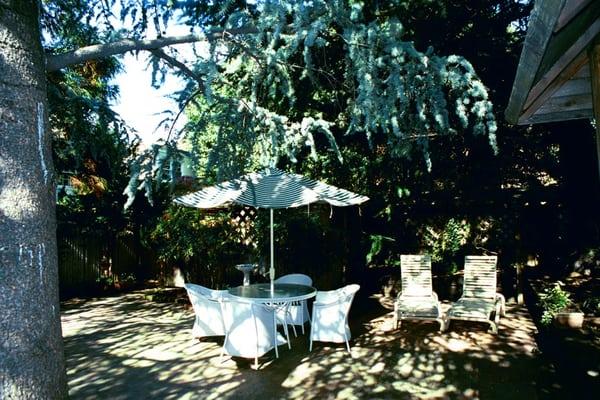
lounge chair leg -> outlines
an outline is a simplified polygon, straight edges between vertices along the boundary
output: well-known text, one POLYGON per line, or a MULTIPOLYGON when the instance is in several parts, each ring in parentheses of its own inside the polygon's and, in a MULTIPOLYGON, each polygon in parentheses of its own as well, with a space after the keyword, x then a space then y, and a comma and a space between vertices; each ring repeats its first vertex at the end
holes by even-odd
POLYGON ((505 298, 502 294, 498 293, 497 296, 497 302, 499 299, 500 305, 500 314, 503 318, 506 314, 506 309, 505 311, 506 306, 506 302, 505 298))
POLYGON ((258 370, 258 359, 259 358, 255 357, 255 361, 254 365, 256 370, 258 370))
POLYGON ((440 326, 440 332, 444 332, 445 330, 445 323, 444 319, 438 319, 437 321, 439 322, 440 326))
POLYGON ((489 321, 490 327, 492 331, 493 334, 497 334, 498 333, 498 329, 496 323, 492 321, 489 321))

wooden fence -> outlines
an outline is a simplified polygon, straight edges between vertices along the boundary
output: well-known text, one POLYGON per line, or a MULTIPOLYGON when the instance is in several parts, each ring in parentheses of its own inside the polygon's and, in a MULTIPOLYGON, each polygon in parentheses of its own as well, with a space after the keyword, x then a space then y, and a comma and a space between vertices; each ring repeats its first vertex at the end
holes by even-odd
POLYGON ((60 286, 61 293, 76 293, 83 292, 91 288, 101 286, 103 282, 116 282, 139 277, 144 274, 143 264, 133 235, 119 234, 108 239, 95 236, 58 236, 58 258, 60 286))

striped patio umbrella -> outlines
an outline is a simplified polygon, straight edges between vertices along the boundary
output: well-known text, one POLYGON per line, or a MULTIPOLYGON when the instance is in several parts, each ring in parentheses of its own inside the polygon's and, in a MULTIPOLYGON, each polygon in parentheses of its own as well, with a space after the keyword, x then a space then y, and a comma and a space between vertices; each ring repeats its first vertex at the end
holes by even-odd
POLYGON ((232 203, 270 210, 270 271, 271 289, 275 276, 273 234, 273 209, 297 207, 314 203, 326 203, 336 206, 346 206, 357 205, 367 201, 368 197, 364 196, 321 182, 313 180, 297 174, 287 173, 275 168, 270 168, 260 172, 251 173, 234 180, 228 181, 175 198, 174 202, 181 205, 199 208, 214 208, 228 205, 232 203))

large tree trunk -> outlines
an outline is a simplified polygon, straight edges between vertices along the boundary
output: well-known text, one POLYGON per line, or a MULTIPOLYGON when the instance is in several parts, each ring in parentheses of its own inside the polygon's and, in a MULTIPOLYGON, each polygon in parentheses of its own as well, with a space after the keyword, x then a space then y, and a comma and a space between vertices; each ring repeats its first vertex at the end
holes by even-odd
POLYGON ((39 10, 37 0, 0 0, 0 399, 54 399, 67 397, 66 380, 59 310, 53 170, 49 136, 47 131, 45 69, 38 17, 39 10))

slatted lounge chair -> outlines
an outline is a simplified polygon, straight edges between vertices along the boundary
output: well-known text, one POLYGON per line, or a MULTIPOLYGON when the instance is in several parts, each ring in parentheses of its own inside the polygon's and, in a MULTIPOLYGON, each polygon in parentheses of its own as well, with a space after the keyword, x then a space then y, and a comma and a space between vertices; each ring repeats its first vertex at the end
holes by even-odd
POLYGON ((431 257, 428 255, 401 255, 401 273, 402 291, 397 298, 395 303, 394 318, 394 327, 398 328, 403 320, 407 319, 414 320, 433 320, 440 323, 440 330, 444 330, 445 324, 445 318, 437 294, 432 290, 431 257))
POLYGON ((497 280, 496 270, 497 260, 497 256, 465 256, 463 291, 461 298, 455 303, 451 307, 448 312, 448 321, 447 328, 451 320, 461 320, 485 322, 489 324, 493 333, 497 333, 498 329, 497 325, 501 315, 505 316, 505 299, 503 295, 496 292, 497 280))
POLYGON ((339 343, 346 343, 347 350, 350 352, 349 342, 351 334, 348 322, 348 314, 354 297, 360 286, 356 284, 351 284, 339 289, 330 291, 318 291, 313 306, 313 310, 310 337, 309 351, 312 351, 313 341, 319 341, 339 343))

